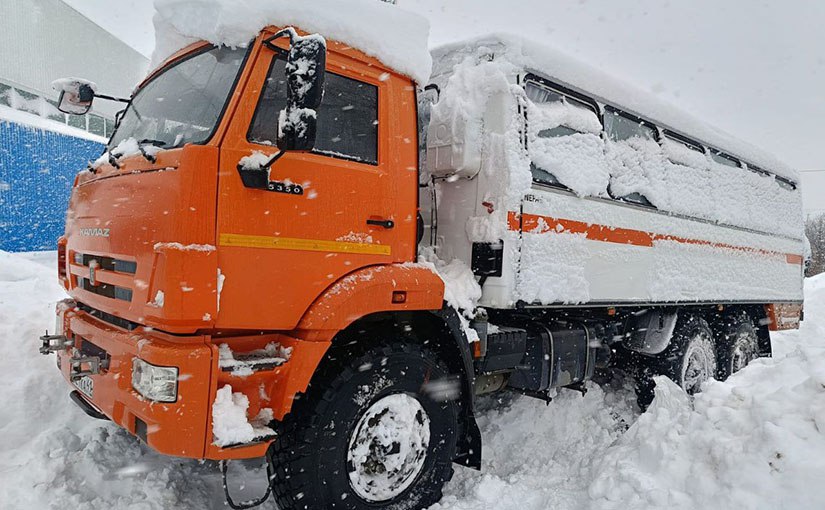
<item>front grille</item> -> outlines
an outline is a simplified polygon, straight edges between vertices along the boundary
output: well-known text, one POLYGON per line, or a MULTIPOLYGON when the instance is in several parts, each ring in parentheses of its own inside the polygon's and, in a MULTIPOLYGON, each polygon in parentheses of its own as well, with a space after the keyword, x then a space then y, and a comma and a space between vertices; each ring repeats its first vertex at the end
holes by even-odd
POLYGON ((83 303, 78 303, 77 308, 95 318, 107 323, 126 330, 131 331, 138 327, 140 325, 138 324, 100 310, 95 309, 83 303))
POLYGON ((79 287, 87 291, 102 296, 131 302, 133 293, 131 289, 105 283, 99 283, 93 286, 88 278, 78 278, 79 287))
POLYGON ((109 355, 106 350, 100 347, 88 340, 82 337, 75 336, 81 340, 80 352, 85 356, 92 356, 100 358, 102 360, 108 359, 109 355))
POLYGON ((92 260, 96 260, 98 264, 98 268, 103 270, 129 274, 136 274, 137 267, 136 262, 109 257, 75 252, 74 257, 75 263, 84 266, 88 266, 92 260))

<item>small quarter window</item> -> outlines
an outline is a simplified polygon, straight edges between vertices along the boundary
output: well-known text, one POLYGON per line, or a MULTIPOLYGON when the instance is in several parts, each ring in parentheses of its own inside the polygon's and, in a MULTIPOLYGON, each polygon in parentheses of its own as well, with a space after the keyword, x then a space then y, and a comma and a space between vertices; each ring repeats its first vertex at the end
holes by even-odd
POLYGON ((758 167, 754 165, 748 164, 747 165, 747 169, 752 172, 756 173, 763 176, 771 176, 770 172, 769 172, 758 167))
MULTIPOLYGON (((598 123, 598 115, 593 105, 571 95, 557 91, 537 82, 531 81, 525 82, 525 92, 528 98, 536 105, 545 105, 550 104, 563 105, 572 108, 571 112, 576 112, 573 118, 581 118, 580 114, 591 115, 595 115, 594 122, 598 123)), ((583 132, 578 129, 563 124, 553 128, 541 129, 535 134, 540 138, 550 138, 561 137, 583 132)))
POLYGON ((540 130, 537 134, 538 137, 543 138, 548 138, 568 136, 579 132, 575 130, 566 126, 561 125, 553 128, 540 130))
POLYGON ((525 86, 525 91, 528 99, 537 104, 557 102, 562 102, 562 95, 554 91, 539 85, 537 83, 528 81, 525 86))
POLYGON ((797 185, 793 182, 784 178, 777 176, 776 177, 776 181, 779 186, 785 189, 790 190, 795 190, 797 185))
POLYGON ((664 137, 668 140, 672 142, 677 143, 691 150, 699 153, 704 154, 704 148, 699 143, 683 137, 679 136, 667 131, 664 132, 664 137))
POLYGON ((740 168, 740 164, 738 160, 719 151, 713 149, 710 151, 711 159, 717 163, 727 166, 735 168, 740 168))
POLYGON ((641 122, 612 109, 606 109, 604 117, 604 122, 605 130, 609 138, 614 141, 622 141, 637 137, 648 140, 656 140, 656 131, 654 127, 645 123, 641 122))
POLYGON ((530 165, 533 181, 537 183, 567 189, 567 187, 563 185, 554 174, 531 163, 530 165))

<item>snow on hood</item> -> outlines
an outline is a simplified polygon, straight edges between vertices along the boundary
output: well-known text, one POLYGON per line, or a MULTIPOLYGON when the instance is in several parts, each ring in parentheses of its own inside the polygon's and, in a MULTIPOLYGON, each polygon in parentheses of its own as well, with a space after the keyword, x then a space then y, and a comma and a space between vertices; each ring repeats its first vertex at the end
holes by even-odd
POLYGON ((205 40, 217 45, 244 47, 266 26, 292 26, 311 33, 318 33, 329 39, 349 45, 379 59, 386 65, 412 78, 421 84, 426 84, 431 70, 431 59, 428 49, 429 23, 424 17, 377 0, 155 0, 156 12, 154 16, 156 43, 150 66, 153 70, 175 52, 196 41, 205 40))
POLYGON ((495 58, 501 58, 523 69, 534 71, 561 84, 580 91, 601 102, 610 104, 654 122, 658 125, 697 139, 713 147, 732 154, 773 173, 799 182, 798 173, 773 155, 700 120, 650 93, 611 76, 558 50, 513 34, 495 33, 437 47, 432 52, 435 65, 434 76, 448 71, 462 60, 469 53, 477 53, 479 48, 487 48, 495 58))

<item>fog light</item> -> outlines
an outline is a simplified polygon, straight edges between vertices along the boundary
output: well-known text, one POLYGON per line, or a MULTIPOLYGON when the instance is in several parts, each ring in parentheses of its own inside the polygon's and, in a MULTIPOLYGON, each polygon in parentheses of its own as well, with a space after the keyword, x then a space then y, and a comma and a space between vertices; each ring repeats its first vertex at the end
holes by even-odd
POLYGON ((139 394, 148 399, 159 402, 175 402, 177 399, 178 367, 166 367, 156 366, 138 358, 133 358, 132 369, 132 386, 139 394))

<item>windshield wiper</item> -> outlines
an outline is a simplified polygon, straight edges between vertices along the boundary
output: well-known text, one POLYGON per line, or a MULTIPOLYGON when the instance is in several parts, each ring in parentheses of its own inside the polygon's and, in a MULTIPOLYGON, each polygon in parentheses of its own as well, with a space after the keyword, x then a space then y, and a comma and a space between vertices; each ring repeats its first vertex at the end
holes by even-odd
POLYGON ((138 142, 140 146, 141 145, 147 144, 159 147, 167 146, 167 142, 161 140, 153 139, 143 139, 138 142))
POLYGON ((149 145, 160 148, 166 146, 167 144, 165 141, 153 139, 143 139, 138 142, 138 148, 141 154, 145 159, 151 163, 156 163, 156 158, 154 154, 148 154, 144 148, 144 145, 149 145))

